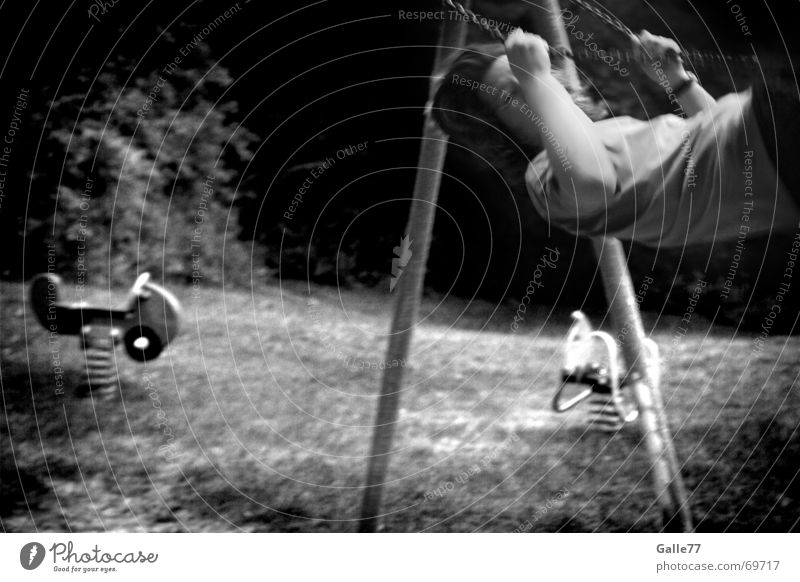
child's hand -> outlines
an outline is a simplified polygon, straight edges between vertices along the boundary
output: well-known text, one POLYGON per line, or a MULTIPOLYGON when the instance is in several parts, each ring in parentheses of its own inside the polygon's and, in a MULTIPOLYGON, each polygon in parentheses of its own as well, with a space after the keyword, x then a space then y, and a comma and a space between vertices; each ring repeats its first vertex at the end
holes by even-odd
POLYGON ((518 28, 511 33, 506 40, 505 46, 511 70, 520 83, 529 82, 531 78, 549 74, 551 67, 547 43, 539 36, 524 32, 518 28))
POLYGON ((666 80, 672 87, 676 87, 688 79, 688 75, 684 68, 682 59, 679 55, 680 50, 679 46, 674 40, 652 34, 643 29, 637 40, 633 42, 633 50, 639 64, 648 77, 657 83, 662 83, 666 80))

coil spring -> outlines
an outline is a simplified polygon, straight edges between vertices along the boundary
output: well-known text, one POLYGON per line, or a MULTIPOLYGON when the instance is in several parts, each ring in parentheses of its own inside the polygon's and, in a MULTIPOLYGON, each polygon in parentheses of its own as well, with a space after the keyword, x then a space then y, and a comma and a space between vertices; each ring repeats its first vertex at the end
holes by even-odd
POLYGON ((89 390, 93 392, 110 392, 118 387, 119 380, 114 356, 114 352, 116 340, 110 328, 98 326, 85 326, 82 330, 82 340, 86 364, 87 379, 89 390))
POLYGON ((614 405, 611 394, 594 392, 589 400, 589 423, 591 427, 604 432, 616 432, 622 428, 624 423, 620 418, 614 405))

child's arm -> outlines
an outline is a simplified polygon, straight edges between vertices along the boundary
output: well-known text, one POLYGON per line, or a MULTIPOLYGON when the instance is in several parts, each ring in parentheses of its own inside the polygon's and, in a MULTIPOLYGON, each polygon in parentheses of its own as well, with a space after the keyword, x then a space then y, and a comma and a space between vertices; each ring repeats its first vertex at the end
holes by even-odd
POLYGON ((539 37, 517 29, 506 39, 506 50, 511 68, 518 81, 524 99, 535 114, 531 121, 536 127, 547 151, 550 165, 560 186, 567 196, 571 191, 586 195, 613 193, 616 187, 616 173, 605 146, 597 134, 593 123, 573 101, 564 87, 551 75, 547 43, 539 37))
POLYGON ((633 43, 633 48, 642 69, 650 79, 662 86, 667 93, 668 98, 677 102, 688 118, 711 107, 716 101, 707 93, 699 83, 693 81, 685 69, 681 58, 677 55, 680 51, 678 44, 673 40, 642 31, 637 41, 633 43))

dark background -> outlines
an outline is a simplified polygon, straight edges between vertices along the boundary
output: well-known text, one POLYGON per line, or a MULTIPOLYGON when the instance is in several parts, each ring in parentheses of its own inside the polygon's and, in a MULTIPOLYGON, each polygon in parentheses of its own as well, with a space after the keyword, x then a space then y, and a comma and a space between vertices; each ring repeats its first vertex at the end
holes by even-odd
MULTIPOLYGON (((31 88, 31 97, 15 139, 0 216, 0 276, 21 281, 47 269, 47 243, 55 244, 58 273, 76 280, 81 231, 81 197, 88 177, 94 182, 86 225, 88 281, 128 287, 136 271, 149 270, 170 283, 193 281, 192 240, 205 177, 214 175, 214 194, 202 219, 201 266, 204 281, 245 285, 282 277, 349 286, 387 285, 393 253, 406 223, 438 23, 398 20, 398 10, 437 10, 438 2, 389 2, 247 3, 198 43, 170 76, 143 120, 136 115, 160 73, 203 28, 236 3, 216 0, 136 3, 124 0, 89 18, 92 2, 8 5, 0 10, 1 95, 0 134, 5 133, 20 88, 31 88), (297 189, 309 176, 309 168, 345 146, 367 141, 367 148, 316 179, 291 220, 283 217, 297 189)), ((570 256, 567 291, 557 300, 566 307, 602 307, 603 300, 589 243, 548 229, 524 196, 514 196, 456 148, 450 148, 426 282, 428 292, 501 299, 521 296, 544 246, 556 244, 570 256)), ((772 303, 791 237, 776 234, 764 240, 749 239, 732 295, 723 305, 716 300, 733 254, 733 242, 678 250, 629 248, 634 285, 649 274, 654 280, 643 306, 650 310, 681 312, 699 277, 710 283, 698 309, 712 319, 757 328, 772 303)), ((725 1, 697 3, 608 0, 603 3, 632 28, 672 36, 686 47, 741 53, 796 53, 797 2, 737 1, 753 36, 745 38, 725 1)), ((622 81, 601 64, 580 64, 614 113, 646 117, 669 111, 661 91, 639 75, 622 81)), ((534 2, 476 2, 473 9, 492 18, 532 29, 537 11, 534 2)), ((697 70, 704 85, 716 95, 747 87, 748 71, 697 70)), ((603 46, 623 47, 625 39, 566 1, 603 46)), ((793 288, 774 331, 793 331, 799 297, 793 288)), ((538 301, 556 301, 543 289, 538 301)))

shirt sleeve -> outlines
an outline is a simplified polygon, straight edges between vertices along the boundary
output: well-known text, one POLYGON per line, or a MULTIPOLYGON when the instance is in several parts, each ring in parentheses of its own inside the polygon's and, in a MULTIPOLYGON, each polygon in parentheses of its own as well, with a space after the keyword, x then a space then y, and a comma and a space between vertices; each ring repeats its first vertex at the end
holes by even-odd
POLYGON ((587 192, 571 192, 571 186, 562 189, 551 168, 546 152, 542 152, 530 163, 526 173, 526 185, 536 211, 548 222, 570 232, 586 236, 623 236, 628 239, 635 230, 652 230, 657 237, 656 226, 640 221, 646 213, 652 214, 663 203, 664 181, 665 173, 671 175, 683 170, 676 166, 676 155, 679 143, 662 144, 661 134, 676 135, 675 131, 665 131, 666 127, 684 123, 678 117, 671 115, 645 122, 627 117, 619 117, 596 122, 595 127, 612 163, 615 174, 615 187, 613 191, 587 192))
POLYGON ((620 156, 616 145, 605 140, 600 136, 610 156, 615 172, 615 190, 609 191, 580 192, 574 189, 571 184, 562 189, 551 167, 546 151, 542 152, 533 159, 527 169, 525 178, 528 193, 538 214, 549 223, 569 232, 587 236, 600 236, 608 234, 609 224, 620 222, 621 214, 626 210, 620 199, 620 184, 618 178, 622 169, 619 164, 620 156))

